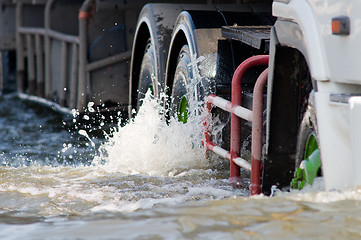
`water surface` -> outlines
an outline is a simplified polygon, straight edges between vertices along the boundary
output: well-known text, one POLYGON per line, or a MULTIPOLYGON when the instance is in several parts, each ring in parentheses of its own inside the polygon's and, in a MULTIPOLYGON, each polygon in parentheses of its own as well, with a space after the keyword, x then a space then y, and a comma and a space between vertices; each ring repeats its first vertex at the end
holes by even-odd
POLYGON ((276 192, 274 197, 260 196, 249 197, 248 187, 235 189, 228 184, 227 162, 219 159, 208 159, 200 147, 201 125, 198 118, 190 119, 189 124, 184 125, 174 121, 167 124, 163 121, 158 104, 150 100, 145 103, 137 117, 124 127, 108 131, 101 137, 93 133, 92 129, 64 122, 61 115, 11 96, 5 96, 0 99, 0 206, 0 239, 272 239, 359 239, 361 235, 361 190, 356 189, 340 192, 324 192, 322 179, 317 179, 315 186, 289 193, 276 192))

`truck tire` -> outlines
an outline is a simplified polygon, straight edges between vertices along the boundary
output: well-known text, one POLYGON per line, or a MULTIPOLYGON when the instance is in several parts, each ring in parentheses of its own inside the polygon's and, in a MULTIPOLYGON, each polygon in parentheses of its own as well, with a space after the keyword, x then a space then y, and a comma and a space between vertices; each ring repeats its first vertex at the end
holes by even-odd
POLYGON ((171 100, 170 110, 171 116, 177 118, 179 122, 187 123, 189 115, 189 104, 190 96, 188 92, 189 90, 189 83, 192 78, 192 70, 189 65, 191 61, 190 53, 188 45, 184 45, 181 49, 179 53, 172 87, 171 100))
MULTIPOLYGON (((143 71, 145 74, 146 70, 152 70, 154 74, 152 87, 155 98, 159 98, 165 87, 165 74, 167 59, 173 27, 178 15, 182 12, 182 6, 177 4, 163 4, 149 3, 144 6, 139 14, 133 42, 130 70, 129 88, 130 89, 128 110, 130 119, 132 116, 133 110, 138 110, 137 108, 140 102, 138 98, 138 87, 143 88, 144 82, 140 84, 140 76, 143 66, 143 71), (153 57, 152 61, 153 67, 152 69, 144 67, 147 65, 141 63, 149 56, 153 57), (153 55, 146 51, 147 49, 152 51, 153 55), (152 48, 148 48, 150 42, 152 48)), ((141 92, 141 98, 144 97, 142 89, 141 92)))
POLYGON ((154 65, 155 60, 153 44, 149 38, 147 44, 147 45, 144 53, 140 69, 138 88, 137 101, 137 109, 139 110, 140 107, 147 91, 150 90, 152 95, 154 95, 153 88, 152 78, 156 77, 155 76, 155 63, 154 65))
POLYGON ((308 100, 308 105, 303 117, 302 121, 300 125, 297 143, 295 165, 295 174, 293 180, 292 178, 291 187, 297 189, 302 189, 306 183, 311 185, 316 177, 321 176, 321 164, 319 146, 318 142, 317 123, 315 108, 312 100, 308 100))

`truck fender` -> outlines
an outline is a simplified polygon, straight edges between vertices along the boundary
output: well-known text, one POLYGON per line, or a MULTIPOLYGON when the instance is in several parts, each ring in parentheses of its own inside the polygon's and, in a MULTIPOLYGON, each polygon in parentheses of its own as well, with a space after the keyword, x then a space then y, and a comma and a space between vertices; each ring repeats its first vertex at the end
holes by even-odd
MULTIPOLYGON (((310 66, 311 62, 309 60, 309 55, 307 49, 307 43, 302 30, 298 24, 293 22, 278 20, 275 25, 273 34, 275 39, 277 39, 277 40, 276 44, 293 48, 297 50, 302 53, 306 61, 308 66, 310 66)), ((313 89, 317 90, 317 84, 314 78, 312 78, 312 83, 313 89)))
POLYGON ((287 46, 295 48, 302 53, 306 60, 312 77, 317 80, 324 81, 328 79, 329 71, 327 63, 325 59, 326 55, 324 45, 319 27, 319 23, 310 5, 307 1, 290 1, 289 3, 275 2, 273 4, 273 15, 280 18, 276 22, 275 27, 279 42, 283 46, 287 46), (302 8, 302 11, 298 10, 302 8))

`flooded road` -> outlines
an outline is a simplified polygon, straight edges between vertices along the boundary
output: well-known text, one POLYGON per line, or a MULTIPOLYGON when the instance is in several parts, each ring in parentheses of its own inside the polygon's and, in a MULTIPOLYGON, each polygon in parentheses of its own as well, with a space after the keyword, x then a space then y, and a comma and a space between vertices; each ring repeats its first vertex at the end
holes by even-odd
POLYGON ((58 114, 10 96, 0 98, 0 239, 361 239, 361 189, 339 192, 324 192, 322 179, 317 179, 315 186, 288 193, 276 192, 274 197, 259 196, 249 197, 248 188, 234 189, 228 183, 228 163, 219 159, 207 160, 199 144, 201 124, 195 119, 184 125, 174 121, 167 125, 161 119, 157 104, 150 100, 145 103, 137 117, 124 127, 115 130, 104 138, 96 137, 89 128, 71 127, 58 114))

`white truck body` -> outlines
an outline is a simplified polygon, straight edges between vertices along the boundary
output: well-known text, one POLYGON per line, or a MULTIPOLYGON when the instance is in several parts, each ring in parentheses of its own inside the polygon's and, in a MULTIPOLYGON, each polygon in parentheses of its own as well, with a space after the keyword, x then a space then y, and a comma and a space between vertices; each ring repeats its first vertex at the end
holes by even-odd
POLYGON ((359 45, 361 37, 361 1, 339 0, 292 0, 290 1, 274 1, 273 6, 273 15, 279 19, 283 19, 297 23, 302 31, 305 48, 304 54, 309 67, 312 79, 316 81, 317 87, 315 91, 315 101, 323 174, 327 190, 353 188, 361 185, 361 178, 358 174, 361 170, 361 97, 356 96, 361 94, 361 49, 359 45), (332 34, 331 18, 345 16, 350 19, 350 35, 338 35, 332 34), (331 95, 344 95, 348 101, 335 101, 331 99, 331 95))

